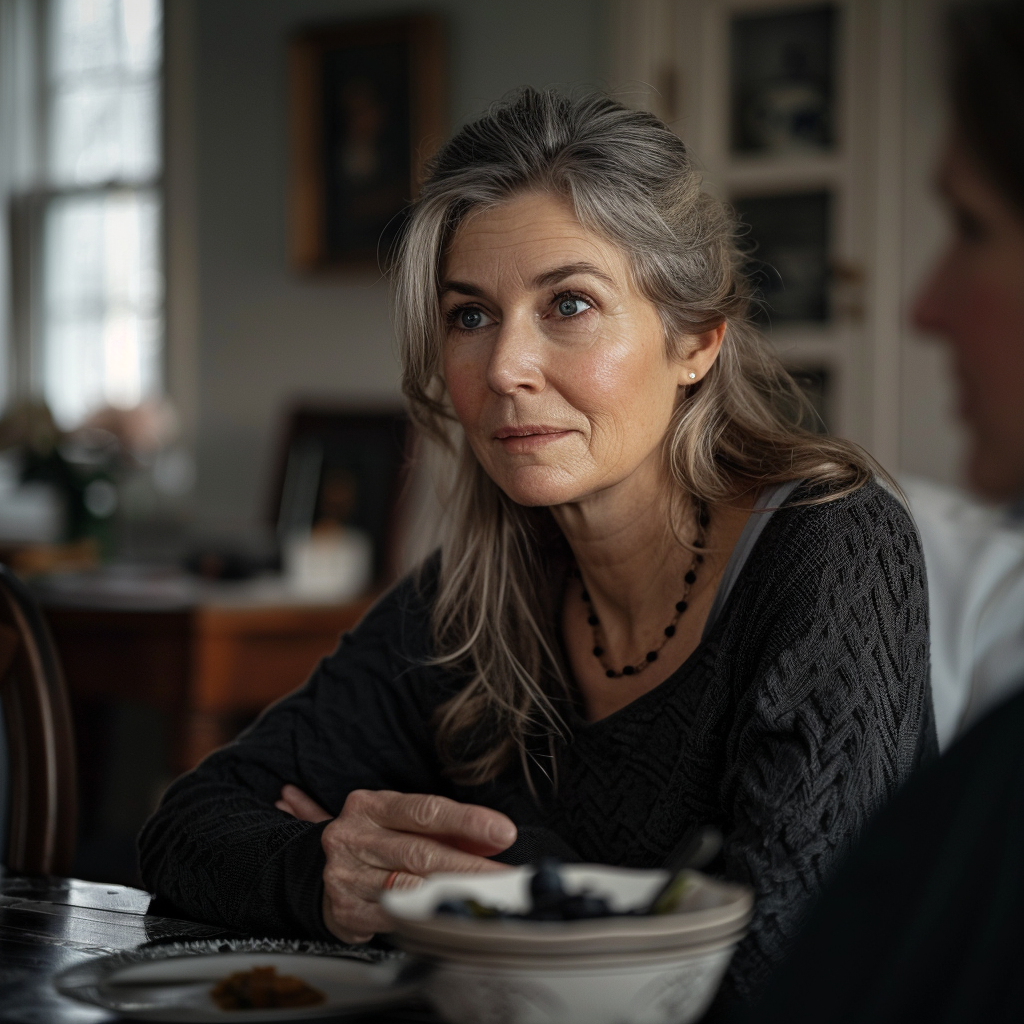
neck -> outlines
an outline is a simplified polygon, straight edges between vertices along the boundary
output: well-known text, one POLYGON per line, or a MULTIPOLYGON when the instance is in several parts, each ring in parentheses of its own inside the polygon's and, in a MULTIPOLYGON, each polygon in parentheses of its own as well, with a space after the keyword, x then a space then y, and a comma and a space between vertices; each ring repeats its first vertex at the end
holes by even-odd
MULTIPOLYGON (((572 550, 584 582, 610 640, 618 640, 627 647, 650 634, 650 622, 671 619, 675 602, 681 597, 682 579, 692 558, 692 552, 680 544, 673 530, 672 517, 680 511, 667 481, 651 474, 645 482, 630 479, 630 486, 610 489, 581 502, 552 508, 552 512, 572 550)), ((683 505, 680 532, 683 540, 692 541, 695 535, 695 521, 683 505)))

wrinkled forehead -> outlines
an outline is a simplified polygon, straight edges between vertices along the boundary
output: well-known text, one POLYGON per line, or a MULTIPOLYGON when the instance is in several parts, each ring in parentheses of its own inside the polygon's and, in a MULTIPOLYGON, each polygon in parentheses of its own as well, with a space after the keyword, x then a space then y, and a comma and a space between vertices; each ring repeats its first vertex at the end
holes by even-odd
POLYGON ((461 280, 480 276, 533 282, 550 268, 572 266, 595 268, 604 276, 628 286, 631 276, 627 258, 620 248, 601 234, 582 223, 568 200, 549 193, 527 193, 498 204, 474 209, 461 222, 448 243, 441 264, 440 284, 453 279, 461 280))

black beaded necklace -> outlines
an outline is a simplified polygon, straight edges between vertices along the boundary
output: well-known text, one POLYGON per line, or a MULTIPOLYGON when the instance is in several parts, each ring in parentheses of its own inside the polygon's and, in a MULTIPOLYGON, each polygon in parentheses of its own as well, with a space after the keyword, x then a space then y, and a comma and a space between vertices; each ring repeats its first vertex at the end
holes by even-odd
MULTIPOLYGON (((711 520, 704 502, 698 502, 696 508, 697 535, 693 543, 694 553, 689 567, 684 577, 685 587, 681 599, 675 603, 675 614, 669 625, 665 627, 660 643, 635 664, 627 664, 618 671, 612 668, 607 658, 605 642, 599 619, 593 606, 586 585, 582 586, 581 597, 587 607, 589 624, 592 628, 594 641, 593 654, 600 662, 608 678, 617 678, 639 674, 657 659, 664 646, 675 634, 678 621, 688 607, 688 597, 697 578, 697 569, 704 561, 704 555, 700 552, 706 547, 706 530, 711 520)), ((582 576, 576 566, 572 574, 582 582, 582 576)))

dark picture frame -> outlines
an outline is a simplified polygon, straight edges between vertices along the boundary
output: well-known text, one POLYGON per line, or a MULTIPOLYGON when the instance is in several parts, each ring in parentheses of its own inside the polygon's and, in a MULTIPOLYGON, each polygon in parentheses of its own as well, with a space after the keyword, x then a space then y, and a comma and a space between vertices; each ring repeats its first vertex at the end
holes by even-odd
POLYGON ((281 543, 295 533, 305 533, 325 524, 358 528, 371 537, 374 549, 374 584, 379 587, 390 583, 396 576, 406 517, 407 480, 414 454, 415 438, 407 414, 400 408, 372 410, 321 404, 299 404, 285 416, 271 494, 269 517, 281 543))
POLYGON ((293 267, 303 271, 379 265, 397 236, 404 211, 415 196, 426 163, 445 135, 443 36, 441 19, 426 14, 309 28, 294 36, 289 47, 291 161, 290 206, 290 256, 293 267))
POLYGON ((836 95, 836 61, 839 12, 831 3, 767 12, 747 12, 733 16, 730 33, 731 101, 731 149, 736 156, 769 156, 834 150, 837 139, 836 95))
POLYGON ((787 367, 790 373, 808 401, 812 410, 812 415, 806 417, 800 425, 814 433, 825 434, 833 433, 836 429, 835 416, 835 391, 836 387, 835 374, 831 367, 820 365, 801 365, 787 367))
POLYGON ((754 320, 764 327, 797 322, 828 322, 831 317, 831 273, 832 225, 835 197, 829 189, 814 190, 733 198, 733 206, 741 225, 750 257, 746 270, 755 294, 754 320))

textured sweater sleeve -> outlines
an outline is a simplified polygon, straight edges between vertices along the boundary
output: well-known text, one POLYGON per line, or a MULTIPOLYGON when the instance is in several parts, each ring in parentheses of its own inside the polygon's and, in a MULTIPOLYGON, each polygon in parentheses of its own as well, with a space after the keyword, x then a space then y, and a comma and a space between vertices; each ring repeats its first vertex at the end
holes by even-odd
POLYGON ((826 505, 795 507, 777 513, 775 563, 764 567, 755 613, 731 632, 738 664, 749 666, 749 685, 737 687, 720 801, 732 824, 724 848, 726 875, 752 884, 758 897, 749 937, 739 946, 729 976, 735 994, 747 998, 785 954, 813 898, 841 855, 875 811, 889 799, 920 762, 937 754, 929 682, 926 582, 918 537, 903 507, 883 489, 873 485, 850 497, 826 505))
POLYGON ((437 792, 440 784, 426 722, 430 719, 419 668, 428 618, 415 585, 408 579, 379 601, 354 631, 343 636, 335 653, 324 659, 304 686, 268 709, 249 730, 174 783, 139 836, 140 863, 146 885, 192 917, 244 931, 272 935, 328 936, 321 917, 323 854, 320 840, 324 827, 295 820, 272 806, 285 782, 297 785, 334 816, 351 791, 358 788, 437 792))

